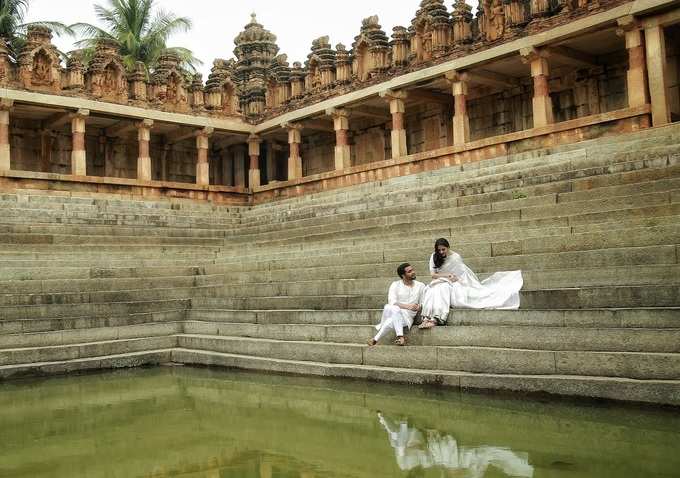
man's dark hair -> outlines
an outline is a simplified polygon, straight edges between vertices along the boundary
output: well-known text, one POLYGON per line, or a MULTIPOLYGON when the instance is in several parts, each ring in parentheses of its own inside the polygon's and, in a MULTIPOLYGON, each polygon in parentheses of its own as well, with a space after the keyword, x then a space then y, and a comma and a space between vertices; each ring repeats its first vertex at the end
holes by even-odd
POLYGON ((397 269, 397 273, 400 278, 404 278, 403 277, 407 268, 411 266, 409 263, 404 263, 400 265, 399 265, 397 269))

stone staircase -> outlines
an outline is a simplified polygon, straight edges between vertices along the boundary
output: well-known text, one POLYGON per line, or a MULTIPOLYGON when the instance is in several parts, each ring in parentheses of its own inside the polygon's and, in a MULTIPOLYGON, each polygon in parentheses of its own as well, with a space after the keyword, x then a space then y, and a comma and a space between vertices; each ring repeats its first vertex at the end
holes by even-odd
POLYGON ((250 207, 217 207, 198 203, 48 195, 31 191, 2 195, 0 229, 0 376, 173 361, 294 373, 448 385, 463 388, 542 392, 680 405, 680 124, 552 148, 513 152, 508 156, 250 207), (482 277, 497 270, 523 269, 525 281, 520 311, 452 310, 449 327, 410 332, 408 347, 366 346, 398 264, 409 260, 427 283, 427 260, 435 237, 448 237, 467 262, 482 277))
POLYGON ((180 201, 145 201, 119 197, 83 197, 24 190, 1 196, 0 246, 0 377, 166 362, 170 360, 170 350, 176 346, 176 334, 182 331, 191 298, 215 295, 223 284, 223 274, 206 272, 206 266, 211 265, 223 244, 225 231, 239 223, 239 209, 180 201))
POLYGON ((537 392, 680 404, 680 266, 677 259, 680 240, 680 129, 677 125, 613 138, 604 138, 551 149, 522 152, 488 161, 257 206, 243 212, 241 226, 228 232, 225 246, 215 264, 228 270, 222 297, 195 298, 173 359, 185 363, 212 364, 283 372, 450 385, 455 387, 537 392), (421 278, 427 277, 427 259, 436 236, 450 237, 453 246, 482 277, 497 270, 523 269, 525 280, 520 311, 453 310, 449 327, 410 332, 408 347, 366 347, 398 264, 406 260, 416 266, 421 278))

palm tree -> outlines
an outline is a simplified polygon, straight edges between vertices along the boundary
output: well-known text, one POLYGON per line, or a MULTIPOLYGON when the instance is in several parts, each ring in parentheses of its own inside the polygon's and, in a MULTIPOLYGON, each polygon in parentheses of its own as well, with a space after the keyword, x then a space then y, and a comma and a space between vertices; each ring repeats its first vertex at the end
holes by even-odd
POLYGON ((154 0, 109 0, 108 8, 98 4, 94 6, 97 16, 104 25, 104 28, 85 23, 76 23, 70 27, 81 31, 85 38, 75 44, 80 47, 84 47, 86 58, 91 55, 99 39, 110 39, 118 44, 123 61, 128 69, 132 70, 137 62, 143 62, 149 70, 154 65, 159 56, 166 52, 173 52, 179 55, 182 61, 182 66, 191 71, 195 71, 195 65, 200 65, 201 61, 194 57, 192 52, 185 48, 178 47, 168 48, 166 42, 173 33, 187 31, 192 27, 191 19, 184 17, 178 17, 171 13, 158 9, 153 14, 154 0))
POLYGON ((72 30, 62 23, 51 21, 45 21, 25 23, 24 18, 29 6, 29 0, 0 0, 0 36, 5 42, 9 50, 10 57, 15 61, 26 41, 26 33, 29 26, 44 26, 49 27, 55 34, 73 34, 72 30))

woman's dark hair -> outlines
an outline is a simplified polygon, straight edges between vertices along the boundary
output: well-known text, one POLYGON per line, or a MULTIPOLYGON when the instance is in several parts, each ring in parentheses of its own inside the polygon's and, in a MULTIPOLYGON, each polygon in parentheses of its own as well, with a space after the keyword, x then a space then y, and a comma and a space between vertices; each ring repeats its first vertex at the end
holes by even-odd
POLYGON ((443 264, 446 258, 445 256, 441 256, 438 252, 438 247, 443 246, 449 249, 450 245, 446 238, 440 238, 435 241, 434 248, 433 260, 435 268, 440 268, 443 264))
POLYGON ((411 266, 410 265, 409 263, 404 263, 400 265, 399 265, 397 269, 397 273, 400 278, 404 278, 403 277, 407 268, 411 266))

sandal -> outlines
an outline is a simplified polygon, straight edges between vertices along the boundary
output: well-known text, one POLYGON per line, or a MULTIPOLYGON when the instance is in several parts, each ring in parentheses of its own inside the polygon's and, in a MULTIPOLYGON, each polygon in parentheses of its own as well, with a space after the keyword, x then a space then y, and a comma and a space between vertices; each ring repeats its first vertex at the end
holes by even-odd
POLYGON ((404 346, 406 345, 406 341, 405 337, 401 336, 403 337, 397 337, 397 338, 394 343, 399 346, 404 346))
POLYGON ((373 339, 370 339, 367 341, 367 345, 371 346, 375 346, 377 343, 378 342, 373 339))
POLYGON ((423 322, 419 327, 419 329, 428 329, 432 328, 436 326, 436 322, 433 320, 426 320, 428 321, 423 321, 423 322))

